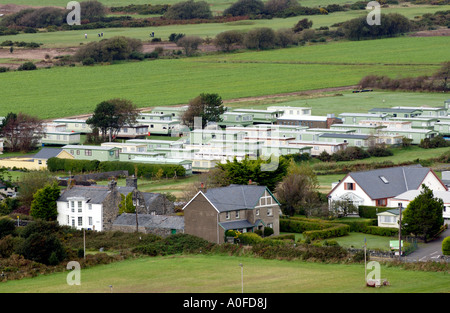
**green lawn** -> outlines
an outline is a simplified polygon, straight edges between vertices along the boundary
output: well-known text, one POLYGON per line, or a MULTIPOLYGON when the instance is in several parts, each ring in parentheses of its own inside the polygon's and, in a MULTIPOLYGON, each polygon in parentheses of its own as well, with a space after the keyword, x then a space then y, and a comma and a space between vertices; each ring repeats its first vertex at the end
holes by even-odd
POLYGON ((446 273, 401 270, 395 267, 381 267, 381 277, 390 281, 390 286, 379 288, 369 288, 364 285, 365 269, 363 264, 333 264, 311 263, 296 261, 265 260, 259 258, 220 256, 197 256, 145 257, 135 260, 129 260, 107 265, 101 265, 91 268, 81 269, 81 285, 67 285, 66 280, 68 272, 15 281, 0 283, 0 292, 17 293, 110 293, 110 285, 115 293, 241 293, 241 269, 238 264, 243 263, 244 293, 397 293, 448 292, 450 287, 448 278, 446 273))

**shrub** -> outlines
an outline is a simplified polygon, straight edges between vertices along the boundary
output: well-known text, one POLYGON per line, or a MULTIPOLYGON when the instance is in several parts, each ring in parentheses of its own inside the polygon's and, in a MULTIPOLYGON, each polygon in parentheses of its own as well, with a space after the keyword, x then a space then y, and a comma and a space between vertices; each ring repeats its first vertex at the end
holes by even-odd
POLYGON ((242 32, 235 30, 232 30, 228 31, 222 32, 216 35, 214 43, 218 47, 223 51, 227 51, 226 52, 230 51, 237 46, 241 45, 243 42, 244 35, 242 32))
POLYGON ((267 237, 273 235, 274 231, 273 228, 269 227, 264 227, 264 231, 263 233, 264 237, 267 237))
POLYGON ((238 236, 239 242, 240 243, 246 245, 253 245, 262 241, 263 240, 260 236, 255 233, 249 232, 245 233, 243 233, 238 236))
POLYGON ((207 2, 203 1, 194 2, 193 0, 187 0, 189 1, 181 2, 177 3, 169 7, 167 11, 162 15, 167 19, 184 20, 193 19, 209 19, 213 17, 209 6, 207 2))
POLYGON ((37 68, 35 64, 31 62, 27 62, 23 63, 23 64, 19 66, 18 70, 21 71, 25 71, 36 70, 37 68))
POLYGON ((31 260, 48 265, 52 264, 53 265, 58 263, 64 259, 65 255, 65 250, 60 240, 53 234, 49 235, 49 234, 34 233, 26 239, 18 249, 18 253, 22 255, 27 259, 31 260))
POLYGON ((381 236, 397 236, 398 234, 398 229, 396 228, 383 227, 373 226, 367 226, 363 231, 363 233, 381 236))
POLYGON ((264 10, 264 2, 260 0, 238 0, 238 1, 232 4, 231 6, 224 10, 223 15, 225 16, 229 15, 234 16, 239 16, 256 15, 261 14, 264 10))
POLYGON ((248 31, 244 37, 244 44, 246 48, 251 49, 256 49, 261 50, 274 48, 276 43, 276 37, 275 33, 272 29, 265 27, 260 28, 256 28, 248 31))
POLYGON ((444 239, 442 243, 442 251, 444 255, 450 255, 450 236, 449 236, 445 238, 444 239))
POLYGON ((0 239, 8 235, 10 235, 14 233, 15 229, 15 222, 12 220, 8 218, 4 218, 0 219, 0 239))

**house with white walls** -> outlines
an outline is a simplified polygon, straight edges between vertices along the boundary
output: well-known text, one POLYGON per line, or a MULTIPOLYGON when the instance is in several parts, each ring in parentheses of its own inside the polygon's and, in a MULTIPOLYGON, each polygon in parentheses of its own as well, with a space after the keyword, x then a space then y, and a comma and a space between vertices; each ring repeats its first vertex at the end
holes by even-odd
POLYGON ((431 168, 428 168, 417 165, 418 166, 393 167, 373 170, 348 173, 342 180, 334 185, 328 196, 330 208, 333 201, 347 201, 356 206, 388 206, 389 200, 409 190, 421 190, 423 184, 435 191, 447 191, 447 187, 438 177, 431 168))

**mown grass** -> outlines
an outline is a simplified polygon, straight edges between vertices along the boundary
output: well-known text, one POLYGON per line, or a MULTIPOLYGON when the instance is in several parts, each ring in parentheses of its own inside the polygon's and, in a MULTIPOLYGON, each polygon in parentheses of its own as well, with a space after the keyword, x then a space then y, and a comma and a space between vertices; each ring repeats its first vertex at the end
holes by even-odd
POLYGON ((114 293, 237 293, 241 292, 241 268, 238 264, 243 263, 244 293, 391 293, 448 292, 449 288, 448 274, 440 272, 427 272, 403 270, 396 267, 381 266, 381 277, 390 281, 390 286, 379 288, 371 288, 364 285, 365 270, 363 264, 329 264, 294 261, 266 260, 259 258, 210 255, 188 255, 190 256, 147 257, 81 269, 81 285, 70 285, 66 283, 67 272, 3 283, 0 283, 0 292, 19 293, 111 293, 111 286, 114 293))

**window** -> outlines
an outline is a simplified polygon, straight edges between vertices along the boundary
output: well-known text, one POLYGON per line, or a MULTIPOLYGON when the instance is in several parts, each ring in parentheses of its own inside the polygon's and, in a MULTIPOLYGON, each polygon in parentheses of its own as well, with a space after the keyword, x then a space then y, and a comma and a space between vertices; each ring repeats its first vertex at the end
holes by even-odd
POLYGON ((89 226, 92 226, 93 225, 93 221, 92 217, 88 217, 89 226))
POLYGON ((377 199, 376 202, 376 206, 386 206, 387 204, 387 200, 385 199, 377 199))
POLYGON ((76 219, 72 218, 72 227, 75 227, 75 220, 76 219))
POLYGON ((354 190, 356 189, 355 186, 357 184, 353 183, 345 183, 344 185, 344 189, 347 190, 354 190))
POLYGON ((382 216, 382 222, 385 223, 395 223, 395 217, 393 216, 382 216))
POLYGON ((92 204, 88 204, 88 209, 91 210, 92 210, 92 204))
POLYGON ((92 150, 85 150, 85 155, 88 156, 92 156, 92 150))
POLYGON ((256 209, 256 216, 259 216, 260 214, 260 210, 258 209, 256 209))
POLYGON ((267 211, 267 216, 273 216, 273 212, 272 208, 268 208, 267 211))
POLYGON ((78 212, 82 212, 82 202, 80 201, 78 201, 78 212))
POLYGON ((78 217, 78 226, 83 226, 83 222, 82 221, 83 218, 82 217, 78 217))
POLYGON ((239 213, 241 212, 237 211, 235 213, 235 218, 239 218, 239 213))
POLYGON ((227 220, 230 219, 230 212, 226 212, 226 218, 227 220))
POLYGON ((75 212, 74 206, 75 207, 74 201, 71 201, 71 212, 75 212))

